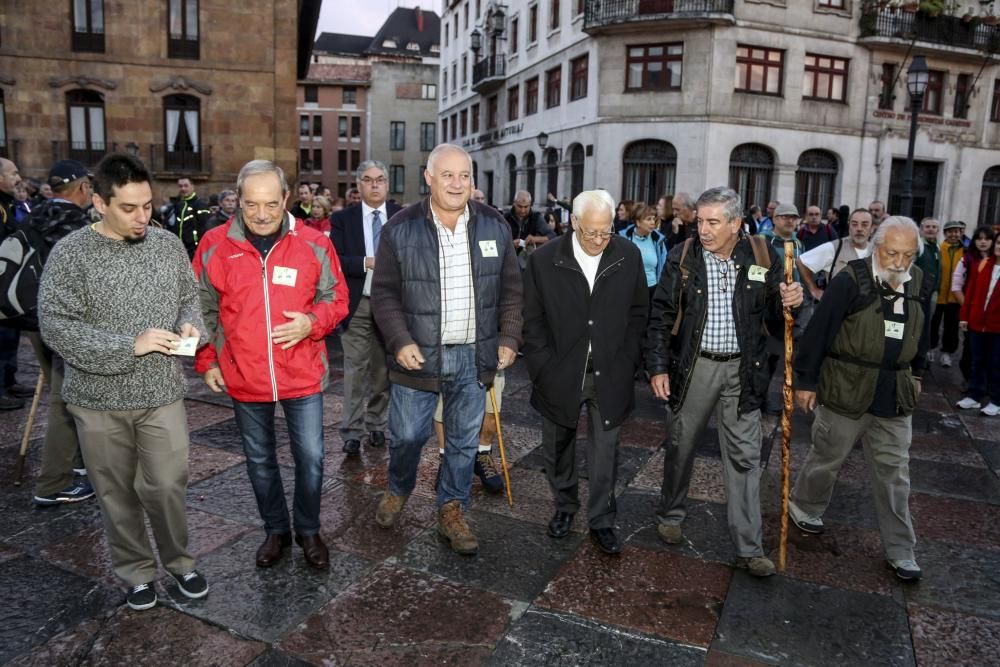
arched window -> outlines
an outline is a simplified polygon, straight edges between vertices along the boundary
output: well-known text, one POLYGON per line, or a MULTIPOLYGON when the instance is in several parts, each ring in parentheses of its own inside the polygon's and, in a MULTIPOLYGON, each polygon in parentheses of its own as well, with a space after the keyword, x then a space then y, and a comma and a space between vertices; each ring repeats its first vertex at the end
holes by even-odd
POLYGON ((202 171, 202 157, 200 127, 200 100, 196 97, 188 95, 169 95, 164 98, 164 127, 165 131, 164 152, 164 166, 167 171, 190 172, 202 171))
POLYGON ((87 165, 93 165, 101 159, 107 151, 106 146, 104 108, 104 96, 93 90, 69 90, 66 95, 69 135, 68 133, 69 145, 68 157, 87 165))
POLYGON ((531 196, 533 202, 537 202, 536 189, 536 161, 533 152, 529 151, 524 154, 522 159, 525 176, 525 189, 531 196))
MULTIPOLYGON (((799 158, 796 178, 795 203, 800 213, 804 214, 807 207, 813 205, 818 206, 825 216, 827 210, 834 207, 834 195, 838 174, 838 160, 834 154, 825 150, 814 149, 803 152, 799 158)), ((755 202, 765 206, 767 202, 755 202)), ((753 204, 747 203, 748 207, 753 204)))
POLYGON ((673 192, 675 185, 677 157, 676 149, 668 142, 656 140, 643 140, 626 145, 623 157, 623 174, 622 199, 630 199, 637 202, 655 203, 662 195, 673 192))
POLYGON ((774 168, 774 156, 770 149, 762 145, 749 143, 740 145, 733 149, 730 159, 730 187, 741 195, 745 209, 755 204, 765 208, 771 197, 774 168))
POLYGON ((517 169, 516 158, 512 155, 508 155, 505 161, 508 180, 508 188, 507 205, 511 204, 514 200, 517 190, 517 169))
POLYGON ((558 150, 550 148, 545 152, 544 159, 546 167, 546 194, 551 193, 558 197, 559 193, 558 173, 559 169, 558 164, 558 150))
POLYGON ((1000 165, 989 168, 984 175, 982 185, 978 225, 995 225, 1000 224, 1000 165))
POLYGON ((579 144, 573 144, 569 149, 569 163, 571 176, 570 193, 570 198, 575 198, 584 188, 584 174, 585 152, 583 146, 579 144))

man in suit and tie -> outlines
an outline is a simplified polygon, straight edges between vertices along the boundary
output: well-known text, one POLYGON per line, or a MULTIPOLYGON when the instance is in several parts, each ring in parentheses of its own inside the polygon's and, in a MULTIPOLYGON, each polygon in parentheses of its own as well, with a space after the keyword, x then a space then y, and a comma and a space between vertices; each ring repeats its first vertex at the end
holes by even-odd
POLYGON ((347 328, 341 337, 344 354, 344 411, 340 430, 344 442, 343 451, 350 455, 357 455, 360 451, 362 437, 367 430, 369 436, 369 446, 384 447, 389 390, 384 344, 373 319, 369 299, 376 252, 382 227, 401 207, 386 201, 388 186, 388 170, 381 162, 370 160, 361 163, 357 171, 357 186, 361 194, 361 202, 338 211, 331 218, 331 237, 340 259, 349 289, 349 312, 347 328))

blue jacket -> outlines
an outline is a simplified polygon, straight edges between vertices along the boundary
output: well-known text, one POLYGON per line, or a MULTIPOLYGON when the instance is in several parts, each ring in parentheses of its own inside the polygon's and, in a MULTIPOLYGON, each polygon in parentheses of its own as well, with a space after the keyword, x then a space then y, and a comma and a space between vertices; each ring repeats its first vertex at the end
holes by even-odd
MULTIPOLYGON (((650 232, 656 251, 657 256, 656 279, 658 282, 665 266, 668 252, 668 248, 665 236, 655 229, 650 232)), ((633 224, 618 233, 632 242, 634 236, 635 224, 633 224)))

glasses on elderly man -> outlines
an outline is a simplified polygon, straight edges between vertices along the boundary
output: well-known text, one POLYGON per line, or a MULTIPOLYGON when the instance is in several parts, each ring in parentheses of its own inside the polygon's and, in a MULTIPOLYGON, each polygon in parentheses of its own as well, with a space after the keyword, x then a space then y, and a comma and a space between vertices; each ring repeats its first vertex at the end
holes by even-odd
POLYGON ((584 239, 591 240, 605 240, 610 239, 614 235, 614 231, 604 231, 606 232, 595 231, 581 230, 581 233, 584 239))
POLYGON ((387 183, 387 179, 383 176, 375 178, 364 176, 360 180, 363 184, 368 185, 375 184, 382 185, 387 183))

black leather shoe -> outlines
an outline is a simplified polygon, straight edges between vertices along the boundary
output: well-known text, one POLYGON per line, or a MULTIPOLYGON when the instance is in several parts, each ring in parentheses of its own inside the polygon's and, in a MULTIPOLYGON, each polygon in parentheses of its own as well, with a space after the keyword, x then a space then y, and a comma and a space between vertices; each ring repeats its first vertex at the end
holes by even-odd
POLYGON ((573 513, 557 511, 551 520, 548 525, 548 535, 554 538, 563 538, 568 535, 575 515, 573 513))
POLYGON ((6 387, 6 392, 11 395, 17 398, 33 398, 35 391, 35 386, 30 387, 18 384, 15 384, 10 386, 6 387))
POLYGON ((379 448, 384 447, 386 443, 386 439, 384 433, 381 431, 372 431, 369 435, 369 444, 370 446, 379 448))
POLYGON ((315 568, 326 568, 329 563, 329 553, 328 549, 318 534, 308 536, 304 536, 296 535, 295 540, 298 545, 302 547, 306 562, 311 566, 315 568))
POLYGON ((283 534, 268 534, 265 540, 258 549, 256 553, 256 566, 265 568, 273 566, 281 557, 283 553, 291 544, 291 533, 285 533, 283 534))
POLYGON ((619 554, 622 550, 622 546, 618 538, 613 529, 609 528, 590 529, 590 537, 599 548, 606 553, 611 554, 619 554))
POLYGON ((25 404, 23 400, 4 393, 0 393, 0 410, 15 410, 23 408, 25 404))
POLYGON ((349 439, 344 442, 342 449, 343 452, 349 455, 355 455, 359 454, 361 448, 361 444, 360 440, 354 439, 349 439))

